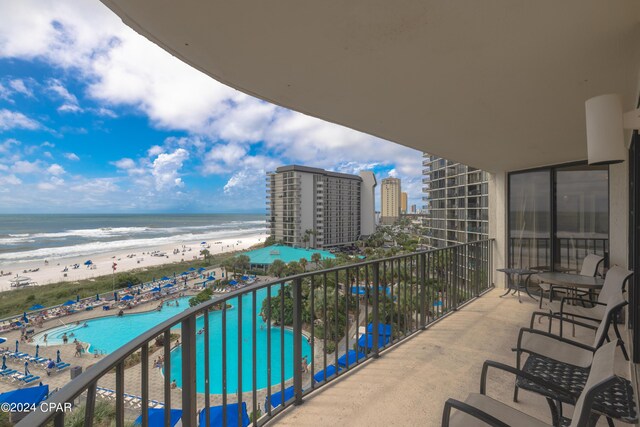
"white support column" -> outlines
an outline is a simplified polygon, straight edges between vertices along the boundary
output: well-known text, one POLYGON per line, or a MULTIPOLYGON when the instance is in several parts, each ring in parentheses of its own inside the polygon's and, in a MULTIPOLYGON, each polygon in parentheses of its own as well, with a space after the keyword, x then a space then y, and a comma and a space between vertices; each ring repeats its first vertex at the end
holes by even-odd
POLYGON ((489 217, 489 237, 494 239, 493 254, 493 274, 495 286, 499 288, 505 287, 505 275, 494 271, 498 268, 503 268, 507 266, 507 247, 508 243, 507 234, 507 172, 488 173, 489 185, 488 191, 489 217))
POLYGON ((628 230, 629 216, 629 174, 628 151, 626 161, 622 163, 610 165, 609 172, 609 262, 610 266, 617 265, 627 268, 628 262, 629 228, 628 230))

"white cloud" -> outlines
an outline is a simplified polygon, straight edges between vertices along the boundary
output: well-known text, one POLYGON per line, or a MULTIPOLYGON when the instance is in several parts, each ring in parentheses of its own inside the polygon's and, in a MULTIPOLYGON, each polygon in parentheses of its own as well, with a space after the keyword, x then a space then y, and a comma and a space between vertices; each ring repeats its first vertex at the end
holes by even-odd
POLYGON ((73 161, 79 161, 80 159, 75 153, 69 152, 70 153, 65 153, 64 156, 67 159, 73 161))
POLYGON ((47 168, 47 172, 52 175, 56 176, 60 176, 66 172, 63 167, 57 164, 53 164, 47 168))
POLYGON ((55 146, 56 145, 48 141, 46 141, 39 145, 42 147, 47 147, 54 148, 55 146))
POLYGON ((11 150, 13 146, 17 146, 21 145, 20 141, 17 140, 12 138, 8 138, 10 139, 7 139, 1 143, 0 144, 0 153, 7 153, 11 150))
POLYGON ((160 191, 177 187, 182 187, 184 184, 178 173, 182 167, 184 162, 189 157, 189 153, 184 148, 180 148, 171 153, 162 153, 153 161, 151 174, 154 178, 156 190, 160 191))
POLYGON ((9 81, 9 85, 13 91, 24 95, 28 97, 34 97, 33 91, 29 88, 26 85, 24 80, 20 79, 14 79, 9 81))
POLYGON ((38 161, 32 162, 21 160, 19 161, 15 162, 12 168, 12 172, 19 174, 29 174, 33 173, 40 172, 40 166, 38 161))
POLYGON ((20 129, 24 129, 33 130, 40 128, 40 125, 37 121, 30 118, 19 112, 13 112, 6 109, 0 109, 0 130, 20 129))
POLYGON ((1 176, 0 174, 0 185, 4 186, 5 185, 10 185, 14 186, 22 184, 22 180, 21 180, 13 174, 8 174, 10 175, 1 176))
POLYGON ((84 110, 78 106, 79 105, 66 103, 57 108, 58 113, 59 112, 67 112, 74 113, 81 112, 84 110))
POLYGON ((155 157, 164 152, 164 149, 161 147, 157 145, 154 145, 147 150, 147 155, 150 157, 155 157))
POLYGON ((123 158, 119 160, 112 163, 117 167, 117 168, 125 170, 131 169, 135 167, 136 165, 134 160, 130 158, 123 158))
POLYGON ((203 165, 203 171, 205 174, 220 173, 226 173, 237 168, 239 162, 247 153, 247 149, 239 145, 231 143, 232 144, 217 144, 207 153, 206 153, 203 165))

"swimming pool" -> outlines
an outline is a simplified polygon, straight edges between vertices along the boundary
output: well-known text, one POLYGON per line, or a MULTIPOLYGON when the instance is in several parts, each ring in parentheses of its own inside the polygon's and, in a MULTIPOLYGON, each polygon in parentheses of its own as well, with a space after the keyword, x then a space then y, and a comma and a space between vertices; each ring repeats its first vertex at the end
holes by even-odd
MULTIPOLYGON (((121 317, 114 315, 85 321, 87 326, 73 324, 62 326, 39 333, 34 338, 35 343, 43 345, 43 334, 48 333, 47 342, 52 345, 62 344, 62 337, 65 332, 71 343, 74 338, 91 345, 91 350, 97 349, 102 352, 110 353, 153 327, 188 308, 189 297, 178 298, 179 306, 164 306, 162 310, 135 314, 126 314, 121 317)), ((263 301, 266 297, 266 288, 257 292, 255 312, 253 308, 251 294, 245 295, 242 300, 242 391, 252 391, 252 349, 252 321, 256 318, 257 389, 265 388, 269 382, 273 385, 279 384, 281 379, 281 340, 284 339, 284 376, 286 381, 293 376, 292 354, 293 344, 293 332, 286 329, 282 335, 279 327, 271 327, 271 380, 268 382, 267 359, 267 326, 259 315, 263 301)), ((227 393, 235 393, 238 388, 238 306, 237 299, 228 301, 234 308, 227 310, 226 356, 227 370, 227 393)), ((210 393, 222 394, 222 312, 214 311, 209 314, 210 338, 210 393)), ((196 367, 197 373, 196 390, 204 394, 204 334, 196 335, 196 367)), ((182 351, 179 347, 171 352, 171 380, 175 379, 178 385, 182 385, 181 370, 182 351)), ((302 353, 310 363, 312 351, 307 339, 302 339, 302 353)), ((204 326, 204 317, 199 317, 196 323, 196 331, 204 326)))
MULTIPOLYGON (((253 387, 253 364, 252 360, 253 340, 252 321, 256 316, 256 389, 266 388, 268 383, 272 385, 281 384, 281 341, 284 337, 284 376, 286 381, 293 376, 294 368, 292 361, 293 345, 293 332, 285 328, 283 336, 279 327, 270 327, 271 339, 271 379, 268 378, 267 351, 267 326, 259 315, 263 301, 266 297, 266 288, 257 292, 255 312, 253 309, 251 293, 242 297, 242 392, 251 391, 253 387)), ((209 314, 210 338, 209 366, 210 370, 210 393, 222 394, 222 312, 214 311, 209 314)), ((227 392, 233 395, 238 389, 238 320, 237 299, 233 299, 228 302, 235 308, 227 311, 227 323, 226 334, 227 392)), ((196 390, 201 393, 205 392, 204 375, 204 335, 196 335, 196 390)), ((181 372, 181 347, 171 352, 171 380, 175 379, 178 386, 182 385, 181 372)), ((302 339, 302 356, 311 364, 311 347, 307 340, 302 339)), ((196 323, 196 331, 204 326, 204 318, 200 317, 196 323)))
MULTIPOLYGON (((70 343, 75 339, 91 345, 90 351, 97 350, 102 353, 110 353, 158 324, 183 311, 189 307, 188 301, 190 297, 177 298, 179 306, 172 302, 170 306, 165 305, 161 311, 154 310, 149 312, 133 314, 129 314, 119 317, 116 314, 86 321, 87 327, 83 326, 85 322, 80 322, 80 326, 74 323, 61 326, 38 334, 33 338, 36 344, 44 345, 43 335, 47 334, 47 341, 49 345, 59 345, 63 344, 62 337, 66 332, 70 343)), ((152 301, 149 308, 154 307, 152 301)))

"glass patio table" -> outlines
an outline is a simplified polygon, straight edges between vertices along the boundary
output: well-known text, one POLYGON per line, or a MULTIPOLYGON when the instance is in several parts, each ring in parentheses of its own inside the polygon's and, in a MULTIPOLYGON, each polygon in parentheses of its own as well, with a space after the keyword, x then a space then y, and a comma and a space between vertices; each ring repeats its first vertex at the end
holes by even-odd
POLYGON ((531 275, 539 273, 539 270, 516 268, 502 268, 496 270, 505 273, 507 277, 507 291, 499 297, 504 297, 510 293, 514 296, 517 292, 519 302, 521 303, 520 293, 523 289, 529 297, 536 301, 538 300, 530 294, 528 287, 531 275))

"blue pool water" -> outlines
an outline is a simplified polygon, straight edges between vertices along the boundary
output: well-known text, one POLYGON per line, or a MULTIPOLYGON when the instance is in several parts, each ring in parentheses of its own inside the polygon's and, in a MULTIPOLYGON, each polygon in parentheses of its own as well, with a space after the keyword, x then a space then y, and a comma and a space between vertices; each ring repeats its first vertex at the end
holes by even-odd
MULTIPOLYGON (((243 296, 242 304, 242 391, 251 391, 253 387, 252 355, 253 343, 252 320, 256 317, 256 375, 257 389, 265 388, 269 382, 273 385, 280 384, 282 371, 280 346, 283 337, 279 327, 271 327, 271 380, 269 381, 267 370, 267 326, 259 315, 263 301, 266 297, 266 288, 257 292, 257 302, 255 311, 252 305, 252 298, 250 294, 243 296)), ((227 373, 227 393, 234 394, 238 388, 238 300, 228 301, 234 308, 227 311, 226 353, 227 373)), ((222 394, 222 313, 213 311, 209 314, 210 336, 210 393, 222 394)), ((203 393, 205 388, 204 379, 204 334, 196 336, 196 391, 203 393)), ((284 329, 284 376, 286 381, 292 377, 294 367, 292 363, 293 343, 293 331, 284 329)), ((181 386, 181 347, 172 351, 171 366, 171 380, 175 379, 178 385, 181 386)), ((303 337, 302 344, 302 355, 307 357, 307 361, 311 363, 311 346, 303 337)), ((196 331, 204 326, 204 318, 200 317, 196 323, 196 331)))
MULTIPOLYGON (((40 333, 34 338, 35 342, 42 345, 44 332, 48 334, 47 340, 49 345, 62 345, 62 337, 65 331, 71 343, 76 338, 83 343, 91 343, 90 351, 98 350, 99 352, 110 353, 153 327, 188 308, 188 301, 190 297, 183 297, 178 299, 179 306, 173 305, 169 306, 165 305, 161 311, 153 311, 135 314, 127 314, 121 317, 113 315, 86 321, 87 327, 83 326, 84 322, 80 322, 80 325, 70 324, 40 333)), ((153 307, 153 301, 149 305, 153 307)))
MULTIPOLYGON (((279 327, 270 327, 271 339, 271 380, 269 381, 267 367, 267 326, 259 315, 263 301, 266 297, 266 288, 257 292, 255 311, 253 307, 251 294, 245 295, 242 300, 242 391, 249 391, 253 390, 252 373, 252 352, 253 348, 252 325, 255 316, 256 322, 256 350, 257 366, 256 375, 257 389, 265 388, 270 381, 273 386, 281 382, 281 341, 284 337, 284 376, 286 381, 293 376, 292 354, 293 350, 293 333, 285 328, 283 337, 279 327)), ((48 344, 62 344, 62 335, 66 332, 70 342, 75 338, 83 342, 91 343, 91 349, 110 353, 154 326, 188 308, 188 297, 179 298, 179 306, 164 306, 162 310, 136 314, 127 314, 121 317, 109 316, 87 321, 87 328, 83 324, 62 326, 46 331, 48 344)), ((227 392, 231 394, 238 390, 238 299, 228 301, 234 307, 227 310, 226 340, 227 392)), ((209 314, 210 338, 210 393, 222 394, 222 312, 214 311, 209 314)), ((197 392, 204 393, 204 334, 196 335, 196 348, 197 392)), ((175 379, 179 387, 182 383, 181 372, 182 349, 179 347, 171 352, 171 380, 175 379)), ((302 339, 302 353, 310 363, 312 351, 308 341, 302 339)), ((200 330, 204 324, 204 317, 199 317, 196 323, 196 330, 200 330)), ((35 338, 36 343, 43 344, 43 333, 39 333, 35 338)))

